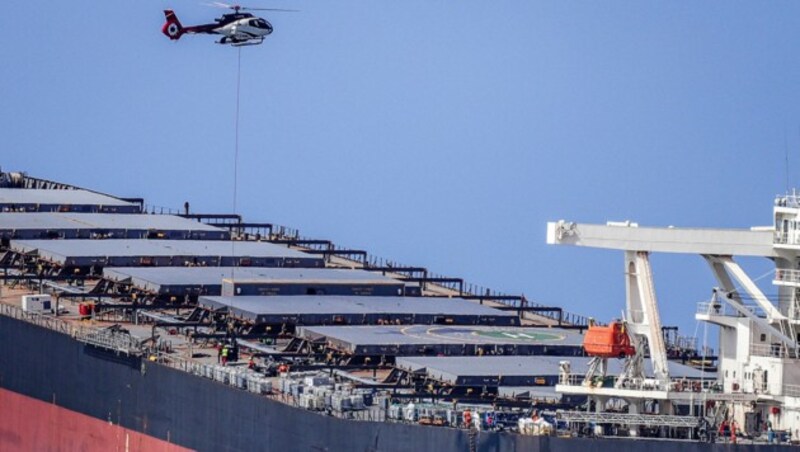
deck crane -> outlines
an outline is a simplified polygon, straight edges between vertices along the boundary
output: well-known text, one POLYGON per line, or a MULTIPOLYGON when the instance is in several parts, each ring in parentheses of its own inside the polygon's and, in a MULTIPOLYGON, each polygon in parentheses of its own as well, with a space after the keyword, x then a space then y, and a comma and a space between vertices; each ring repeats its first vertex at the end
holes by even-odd
MULTIPOLYGON (((773 226, 738 229, 643 227, 631 222, 610 222, 604 225, 571 223, 564 220, 547 224, 547 240, 549 244, 593 247, 623 251, 626 306, 621 323, 610 325, 604 332, 613 346, 625 346, 625 338, 619 334, 623 326, 635 354, 626 355, 626 367, 613 387, 597 386, 593 376, 603 374, 605 361, 614 354, 598 353, 586 385, 574 385, 564 371, 555 390, 563 394, 588 396, 600 413, 611 399, 627 402, 631 435, 636 435, 638 425, 645 425, 639 416, 649 406, 654 415, 673 415, 676 406, 688 406, 708 415, 708 405, 697 400, 707 400, 736 407, 736 422, 745 426, 744 413, 767 413, 774 424, 789 425, 789 415, 782 415, 782 409, 792 413, 791 420, 800 415, 800 386, 782 369, 795 369, 799 360, 800 301, 800 195, 794 194, 775 200, 773 226), (718 285, 711 302, 698 303, 695 319, 720 326, 720 370, 707 389, 701 382, 687 391, 683 381, 670 381, 667 356, 649 257, 651 253, 697 254, 707 262, 718 285), (739 256, 768 258, 776 264, 774 283, 778 287, 779 305, 774 305, 736 261, 739 256), (646 380, 637 366, 644 361, 643 350, 648 350, 654 378, 646 380), (778 408, 775 396, 788 400, 778 408)), ((601 329, 590 330, 590 334, 601 334, 601 329)), ((569 369, 569 363, 563 362, 562 369, 569 369)))

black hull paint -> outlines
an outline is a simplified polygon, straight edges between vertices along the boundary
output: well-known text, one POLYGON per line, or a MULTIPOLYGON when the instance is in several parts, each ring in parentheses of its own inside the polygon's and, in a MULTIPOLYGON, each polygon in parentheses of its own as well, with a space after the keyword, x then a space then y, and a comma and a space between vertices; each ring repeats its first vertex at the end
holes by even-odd
MULTIPOLYGON (((134 358, 119 357, 84 345, 65 335, 24 322, 0 315, 0 387, 187 447, 203 451, 304 450, 313 451, 469 451, 469 437, 464 430, 387 423, 347 421, 294 408, 266 398, 157 364, 134 358)), ((588 451, 607 452, 609 448, 630 451, 688 451, 729 450, 729 446, 682 442, 543 438, 483 432, 478 436, 478 451, 588 451)), ((739 446, 736 451, 779 449, 775 447, 739 446)))

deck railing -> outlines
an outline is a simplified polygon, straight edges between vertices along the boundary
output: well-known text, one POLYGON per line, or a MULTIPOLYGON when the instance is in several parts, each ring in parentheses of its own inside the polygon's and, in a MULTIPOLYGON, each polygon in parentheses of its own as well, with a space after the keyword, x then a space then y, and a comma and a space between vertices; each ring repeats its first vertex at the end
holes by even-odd
POLYGON ((773 244, 789 244, 789 234, 788 234, 784 232, 779 232, 777 230, 774 234, 773 244))
POLYGON ((775 205, 782 207, 791 207, 795 208, 800 207, 800 194, 796 193, 789 193, 782 195, 777 195, 775 199, 775 205))
POLYGON ((750 344, 750 354, 754 356, 797 359, 800 358, 800 354, 797 349, 792 349, 780 344, 750 344))
POLYGON ((130 355, 139 355, 143 353, 143 346, 137 339, 126 333, 108 328, 100 328, 74 324, 50 315, 38 313, 26 312, 18 306, 4 304, 0 304, 0 314, 9 317, 27 322, 71 337, 81 342, 98 347, 130 355))
POLYGON ((27 312, 17 306, 5 304, 0 304, 0 314, 9 317, 19 320, 22 320, 35 325, 74 337, 79 334, 79 330, 84 327, 77 327, 65 321, 58 318, 37 313, 27 312))
POLYGON ((800 270, 788 269, 775 269, 775 281, 800 284, 800 270))
MULTIPOLYGON (((741 317, 742 314, 725 302, 719 302, 715 303, 707 302, 699 302, 697 305, 696 314, 702 314, 722 316, 741 317)), ((753 304, 742 305, 748 311, 759 317, 765 317, 765 314, 760 306, 753 304)))
POLYGON ((783 386, 783 394, 781 394, 785 396, 796 397, 800 397, 800 385, 796 385, 786 384, 784 385, 783 386))

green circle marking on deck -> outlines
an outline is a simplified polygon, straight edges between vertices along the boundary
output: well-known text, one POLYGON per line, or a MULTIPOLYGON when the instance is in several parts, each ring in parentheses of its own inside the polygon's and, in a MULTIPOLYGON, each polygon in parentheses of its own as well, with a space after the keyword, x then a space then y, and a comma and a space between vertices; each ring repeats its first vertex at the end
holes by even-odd
POLYGON ((512 331, 495 330, 493 331, 474 331, 473 334, 497 339, 530 342, 537 342, 558 341, 563 340, 563 336, 558 334, 552 333, 529 331, 522 332, 512 331))

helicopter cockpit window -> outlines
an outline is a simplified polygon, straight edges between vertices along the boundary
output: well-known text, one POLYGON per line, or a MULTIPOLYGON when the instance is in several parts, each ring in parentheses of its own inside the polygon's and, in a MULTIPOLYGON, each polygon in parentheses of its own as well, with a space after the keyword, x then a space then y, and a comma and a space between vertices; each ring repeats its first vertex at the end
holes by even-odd
POLYGON ((258 21, 256 20, 250 20, 249 23, 250 26, 257 28, 259 28, 260 25, 258 21))
POLYGON ((258 28, 262 28, 264 29, 268 28, 266 22, 262 19, 260 19, 256 21, 256 25, 258 28))

